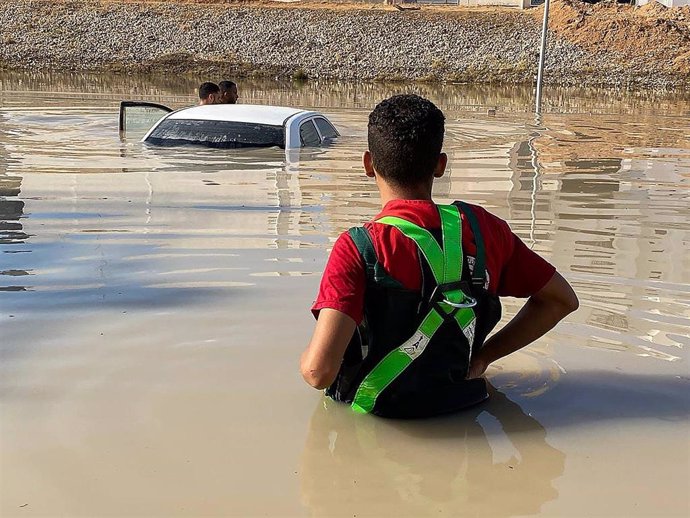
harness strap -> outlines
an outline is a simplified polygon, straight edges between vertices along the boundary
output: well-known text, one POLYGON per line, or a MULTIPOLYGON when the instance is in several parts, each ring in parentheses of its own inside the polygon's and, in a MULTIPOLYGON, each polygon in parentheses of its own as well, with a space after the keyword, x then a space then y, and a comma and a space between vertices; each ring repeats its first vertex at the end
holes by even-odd
POLYGON ((387 273, 379 261, 369 232, 363 227, 351 227, 348 232, 364 262, 367 279, 389 288, 402 288, 402 284, 387 273))
POLYGON ((457 201, 453 204, 459 207, 468 219, 471 228, 476 246, 475 262, 472 277, 473 284, 483 288, 486 280, 486 273, 485 250, 483 239, 480 229, 479 223, 475 214, 471 207, 466 203, 462 201, 457 201))
POLYGON ((363 259, 365 265, 367 278, 375 279, 375 272, 378 262, 374 247, 369 234, 364 227, 354 227, 349 229, 349 234, 363 259))
POLYGON ((472 305, 466 301, 474 301, 462 289, 461 277, 463 260, 462 243, 462 229, 458 208, 453 205, 448 206, 437 206, 441 218, 442 238, 442 247, 428 230, 401 218, 388 216, 377 220, 378 223, 394 226, 417 244, 429 265, 437 285, 435 293, 440 292, 439 300, 431 300, 432 306, 413 335, 401 345, 390 352, 365 376, 357 390, 352 405, 353 410, 362 413, 370 412, 374 407, 378 396, 416 359, 423 353, 426 347, 445 320, 454 320, 468 340, 471 357, 476 320, 472 305))

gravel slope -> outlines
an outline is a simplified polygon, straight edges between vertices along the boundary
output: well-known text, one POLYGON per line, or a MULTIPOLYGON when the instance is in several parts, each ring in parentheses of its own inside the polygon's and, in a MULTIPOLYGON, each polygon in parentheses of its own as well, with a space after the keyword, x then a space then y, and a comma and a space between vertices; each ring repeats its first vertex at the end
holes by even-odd
MULTIPOLYGON (((163 3, 33 0, 1 0, 0 5, 0 68, 28 68, 47 69, 181 72, 220 72, 240 76, 263 75, 316 79, 321 78, 473 82, 531 82, 535 74, 541 27, 534 13, 506 9, 458 10, 425 9, 405 12, 365 4, 361 8, 327 9, 319 7, 231 4, 163 3)), ((633 67, 615 53, 588 49, 554 36, 549 41, 546 81, 561 84, 667 86, 688 83, 688 76, 672 71, 662 62, 647 68, 633 67)))

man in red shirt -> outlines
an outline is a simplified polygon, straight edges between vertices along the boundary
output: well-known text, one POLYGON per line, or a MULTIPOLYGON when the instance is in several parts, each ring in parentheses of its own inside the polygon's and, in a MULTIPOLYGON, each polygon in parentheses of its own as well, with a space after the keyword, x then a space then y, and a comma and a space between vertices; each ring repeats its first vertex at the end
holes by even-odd
POLYGON ((338 400, 351 403, 354 410, 392 416, 414 417, 452 411, 476 401, 460 401, 490 364, 538 339, 578 306, 578 299, 569 284, 549 263, 532 251, 511 231, 507 223, 478 206, 461 203, 438 207, 431 199, 433 179, 443 176, 448 157, 442 151, 444 115, 432 102, 415 95, 398 95, 381 102, 368 117, 368 150, 362 156, 366 175, 376 180, 383 208, 373 221, 341 235, 335 243, 322 278, 319 293, 312 309, 317 321, 313 336, 301 359, 301 372, 306 382, 338 400), (526 304, 508 324, 484 341, 500 318, 499 295, 528 298, 526 304))

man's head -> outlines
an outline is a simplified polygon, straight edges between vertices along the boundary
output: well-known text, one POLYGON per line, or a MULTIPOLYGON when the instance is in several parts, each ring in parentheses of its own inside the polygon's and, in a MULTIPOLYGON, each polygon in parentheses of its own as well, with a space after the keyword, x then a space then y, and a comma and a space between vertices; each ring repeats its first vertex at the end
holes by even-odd
POLYGON ((222 81, 218 84, 220 91, 220 104, 236 104, 238 97, 238 91, 236 83, 232 81, 222 81))
POLYGON ((199 105, 216 104, 219 102, 220 96, 220 91, 219 86, 214 83, 210 82, 205 82, 200 85, 198 92, 200 101, 199 100, 199 105))
POLYGON ((442 175, 446 164, 446 155, 441 153, 444 133, 444 115, 431 101, 416 95, 395 95, 379 103, 369 116, 368 131, 368 151, 364 157, 365 170, 369 176, 378 175, 389 184, 397 187, 406 188, 431 183, 432 179, 442 175))

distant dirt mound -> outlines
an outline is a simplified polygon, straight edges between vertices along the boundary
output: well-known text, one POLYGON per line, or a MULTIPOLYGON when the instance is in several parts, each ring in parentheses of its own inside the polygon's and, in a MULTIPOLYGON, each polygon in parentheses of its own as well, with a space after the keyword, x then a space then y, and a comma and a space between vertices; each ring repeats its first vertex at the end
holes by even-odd
MULTIPOLYGON (((690 73, 689 61, 690 45, 690 7, 667 8, 653 1, 643 7, 637 8, 608 1, 595 4, 590 4, 577 0, 555 0, 550 8, 549 27, 560 36, 584 48, 594 50, 608 49, 619 55, 611 57, 638 61, 642 64, 651 60, 668 62, 673 72, 690 73)), ((543 16, 542 7, 534 12, 535 16, 543 16)))
POLYGON ((651 16, 657 16, 662 14, 667 11, 667 7, 660 3, 653 0, 638 8, 637 12, 640 13, 651 16))

